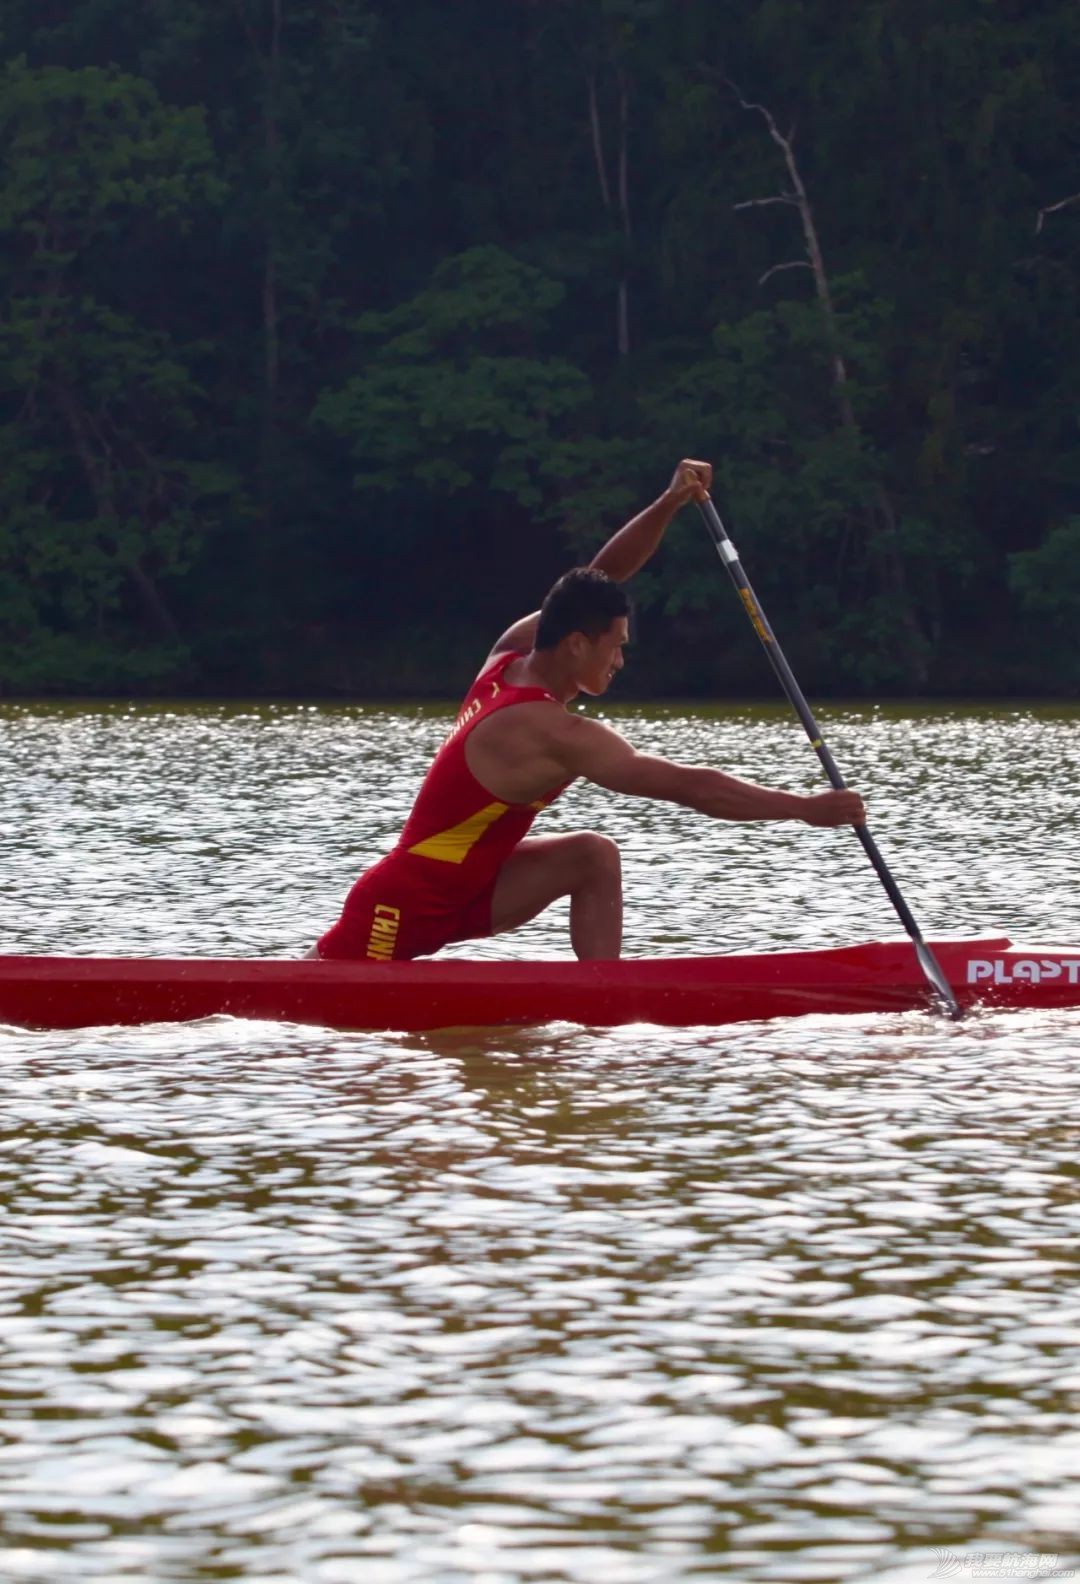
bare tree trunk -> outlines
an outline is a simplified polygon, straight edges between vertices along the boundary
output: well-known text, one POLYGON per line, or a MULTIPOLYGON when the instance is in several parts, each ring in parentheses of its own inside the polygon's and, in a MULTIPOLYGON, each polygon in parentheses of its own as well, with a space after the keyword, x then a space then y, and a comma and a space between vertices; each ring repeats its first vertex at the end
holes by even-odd
POLYGON ((590 121, 593 151, 603 206, 606 212, 610 214, 612 207, 612 201, 599 116, 595 72, 590 72, 588 79, 588 86, 590 121))
MULTIPOLYGON (((618 70, 619 94, 619 144, 618 177, 619 211, 621 227, 628 251, 631 238, 628 180, 628 148, 629 94, 625 71, 620 66, 618 70)), ((630 348, 629 319, 629 285, 624 271, 618 287, 618 307, 617 346, 620 357, 628 356, 630 348)))
MULTIPOLYGON (((106 522, 116 522, 118 518, 117 504, 109 462, 95 453, 87 421, 72 392, 67 386, 61 384, 54 387, 55 399, 67 422, 74 446, 96 506, 99 518, 106 522)), ((173 642, 181 642, 181 636, 177 623, 155 580, 138 556, 123 564, 140 598, 149 621, 160 637, 173 642)))
POLYGON ((173 642, 181 642, 181 633, 169 607, 166 603, 156 582, 137 557, 126 568, 142 600, 145 610, 161 636, 173 642))
MULTIPOLYGON (((771 137, 781 150, 793 192, 780 195, 777 199, 753 200, 747 205, 735 205, 737 209, 774 201, 789 203, 798 209, 806 247, 808 264, 813 274, 816 293, 828 326, 833 382, 842 423, 847 430, 857 429, 857 423, 847 387, 848 376, 841 352, 837 318, 810 200, 795 158, 792 138, 781 134, 771 113, 766 107, 748 102, 734 89, 743 108, 757 111, 764 118, 771 137)), ((773 271, 768 271, 762 279, 766 279, 773 271)))
POLYGON ((260 288, 263 382, 258 461, 259 518, 249 549, 253 591, 258 599, 266 584, 267 546, 272 542, 277 493, 275 485, 279 451, 278 426, 280 383, 280 293, 279 266, 280 242, 280 139, 279 109, 282 39, 284 20, 283 0, 269 0, 269 33, 265 38, 249 16, 248 0, 233 0, 262 80, 261 129, 264 169, 262 258, 260 288))
MULTIPOLYGON (((792 190, 770 198, 754 200, 734 206, 739 209, 776 203, 792 205, 799 212, 807 258, 775 266, 762 277, 762 282, 778 270, 808 266, 813 274, 815 292, 826 324, 834 396, 841 428, 855 439, 862 436, 851 397, 848 373, 842 353, 839 326, 812 206, 795 155, 792 134, 782 135, 769 108, 746 100, 735 85, 726 79, 743 109, 759 113, 782 154, 792 190)), ((885 487, 879 482, 875 487, 873 504, 867 508, 864 517, 870 551, 878 570, 879 585, 894 603, 904 637, 904 659, 911 681, 921 685, 927 674, 927 646, 918 625, 899 547, 895 507, 885 487)))
MULTIPOLYGON (((622 233, 628 252, 632 234, 630 221, 628 159, 629 87, 625 72, 621 66, 616 69, 619 88, 618 126, 617 185, 614 194, 609 176, 600 118, 595 72, 590 72, 587 80, 591 141, 603 208, 611 225, 622 233)), ((628 357, 630 348, 629 311, 629 285, 624 264, 616 285, 616 348, 620 358, 628 357)))
POLYGON ((266 157, 269 206, 265 243, 262 298, 264 337, 264 397, 263 446, 264 502, 268 503, 274 493, 269 487, 269 474, 276 451, 276 441, 280 363, 279 307, 278 298, 278 210, 280 197, 278 101, 280 81, 282 14, 282 0, 271 0, 271 32, 269 53, 265 63, 265 87, 263 113, 264 148, 266 157))

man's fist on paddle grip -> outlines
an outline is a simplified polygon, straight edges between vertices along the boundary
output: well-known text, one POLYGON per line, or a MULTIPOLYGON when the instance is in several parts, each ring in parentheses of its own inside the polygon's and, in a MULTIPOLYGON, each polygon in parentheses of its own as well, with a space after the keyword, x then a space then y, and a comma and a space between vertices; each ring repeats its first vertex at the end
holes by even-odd
POLYGON ((678 464, 666 494, 679 508, 688 503, 691 499, 702 501, 711 487, 713 470, 711 464, 702 460, 684 459, 678 464))
POLYGON ((849 824, 858 825, 866 823, 866 812, 862 797, 853 790, 827 792, 808 796, 804 800, 804 810, 802 817, 805 823, 816 826, 831 827, 849 824))

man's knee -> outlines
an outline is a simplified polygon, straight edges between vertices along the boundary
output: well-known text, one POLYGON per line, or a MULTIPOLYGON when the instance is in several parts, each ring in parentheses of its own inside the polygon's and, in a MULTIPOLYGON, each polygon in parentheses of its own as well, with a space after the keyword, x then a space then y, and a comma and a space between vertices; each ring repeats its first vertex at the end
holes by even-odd
POLYGON ((598 876, 616 880, 621 879, 621 857, 619 847, 613 839, 598 833, 588 832, 582 834, 577 838, 580 845, 580 862, 591 876, 598 876))

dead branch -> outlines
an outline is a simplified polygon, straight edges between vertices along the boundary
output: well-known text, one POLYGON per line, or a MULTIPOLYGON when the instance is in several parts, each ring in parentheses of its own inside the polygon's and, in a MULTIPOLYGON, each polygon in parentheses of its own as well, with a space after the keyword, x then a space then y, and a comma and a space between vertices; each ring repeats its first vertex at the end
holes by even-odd
MULTIPOLYGON (((817 299, 826 325, 833 387, 841 428, 856 439, 860 434, 843 353, 840 327, 809 195, 800 173, 793 146, 794 130, 785 137, 768 107, 748 100, 733 81, 720 73, 708 73, 724 82, 744 110, 760 115, 783 157, 791 192, 769 199, 749 201, 740 207, 753 207, 771 202, 791 202, 799 212, 807 259, 784 262, 763 274, 759 286, 779 271, 807 266, 812 271, 817 299)), ((922 677, 925 664, 924 647, 907 587, 904 563, 899 549, 895 508, 883 484, 876 485, 875 498, 865 512, 866 528, 883 587, 900 611, 907 662, 913 676, 922 677)))
POLYGON ((798 197, 794 194, 786 193, 769 197, 743 201, 732 206, 734 211, 738 211, 760 206, 781 205, 798 206, 798 197))
MULTIPOLYGON (((798 209, 809 266, 814 277, 815 289, 829 330, 834 385, 844 426, 851 432, 857 427, 847 387, 848 377, 840 346, 839 330, 828 277, 818 236, 811 203, 795 157, 792 136, 782 134, 772 113, 766 106, 747 100, 738 87, 728 76, 720 76, 745 110, 757 113, 764 119, 770 135, 781 151, 790 183, 791 193, 776 195, 774 199, 748 200, 746 208, 773 202, 788 202, 798 209)), ((763 281, 774 271, 767 271, 763 281)))
POLYGON ((772 275, 788 270, 805 268, 812 270, 812 266, 808 260, 796 260, 771 266, 759 279, 757 285, 762 286, 772 275))
POLYGON ((1036 235, 1040 234, 1047 216, 1080 201, 1080 192, 1064 199, 1054 204, 1045 207, 1039 210, 1035 231, 1036 235))

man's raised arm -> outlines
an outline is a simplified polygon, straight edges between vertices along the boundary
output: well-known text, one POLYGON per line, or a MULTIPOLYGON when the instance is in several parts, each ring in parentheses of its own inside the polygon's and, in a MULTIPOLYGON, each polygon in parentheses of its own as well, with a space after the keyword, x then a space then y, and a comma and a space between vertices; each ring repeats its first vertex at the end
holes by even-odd
POLYGON ((625 582, 644 566, 658 547, 669 523, 680 508, 693 499, 703 500, 712 484, 712 466, 704 461, 686 459, 680 462, 668 487, 659 498, 624 526, 607 542, 590 563, 592 568, 603 572, 615 582, 625 582))
MULTIPOLYGON (((693 499, 702 500, 712 484, 712 466, 707 462, 685 458, 679 464, 669 485, 658 499, 618 530, 589 563, 590 567, 604 573, 617 583, 625 582, 644 566, 658 547, 670 522, 679 509, 693 499)), ((517 622, 502 635, 492 650, 492 656, 510 650, 527 651, 533 647, 540 613, 535 612, 517 622)))

